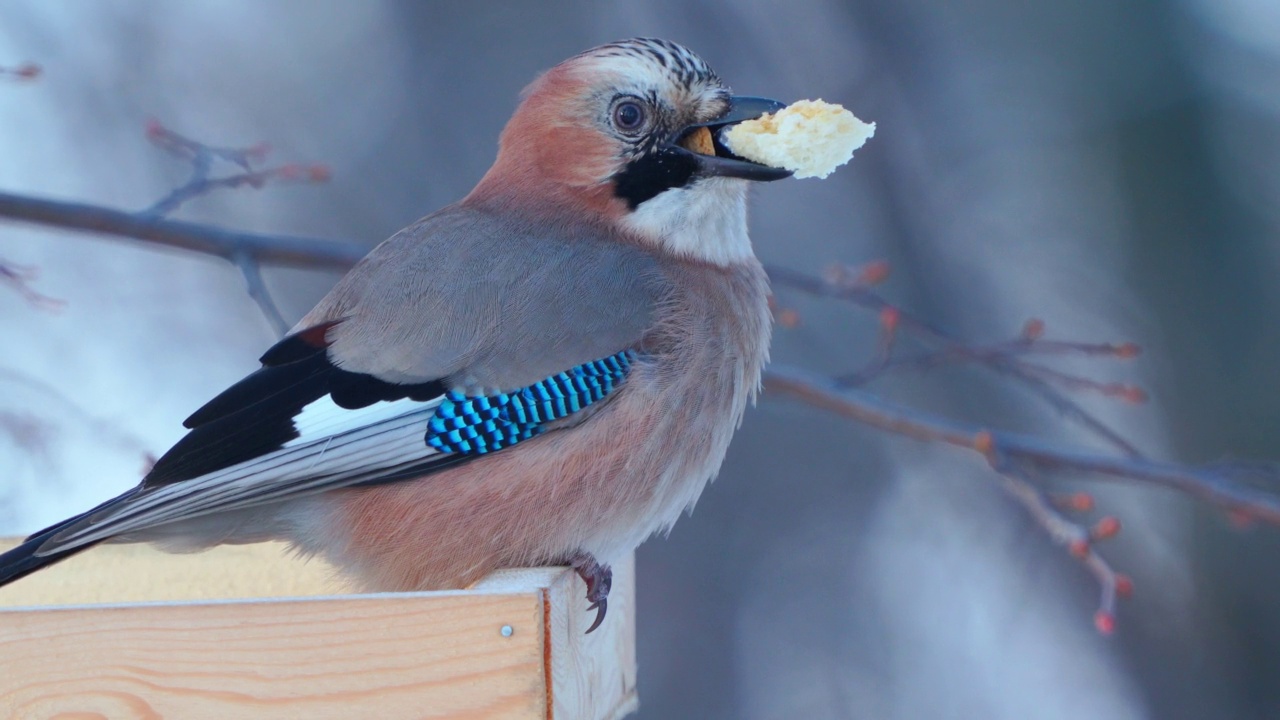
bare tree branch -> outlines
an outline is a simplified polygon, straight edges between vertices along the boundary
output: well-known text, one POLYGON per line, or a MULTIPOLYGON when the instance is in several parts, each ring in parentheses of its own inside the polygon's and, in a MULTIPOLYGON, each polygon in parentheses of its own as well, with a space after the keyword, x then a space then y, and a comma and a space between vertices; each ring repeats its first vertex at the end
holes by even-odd
POLYGON ((349 268, 368 251, 355 243, 290 236, 243 233, 208 225, 169 219, 148 217, 100 206, 66 202, 0 192, 0 217, 51 227, 99 234, 215 256, 233 262, 237 254, 244 254, 259 263, 304 268, 337 270, 349 268))
POLYGON ((793 367, 774 365, 766 372, 765 391, 787 395, 808 404, 881 429, 921 440, 936 441, 979 452, 990 459, 993 452, 997 471, 1010 467, 1042 472, 1073 472, 1101 480, 1118 480, 1153 484, 1180 491, 1205 502, 1272 524, 1280 525, 1280 468, 1270 464, 1247 465, 1220 463, 1196 467, 1129 457, 1112 457, 1070 447, 1033 436, 976 428, 899 405, 860 390, 840 387, 834 380, 793 367), (1274 483, 1269 490, 1258 490, 1256 484, 1274 483))

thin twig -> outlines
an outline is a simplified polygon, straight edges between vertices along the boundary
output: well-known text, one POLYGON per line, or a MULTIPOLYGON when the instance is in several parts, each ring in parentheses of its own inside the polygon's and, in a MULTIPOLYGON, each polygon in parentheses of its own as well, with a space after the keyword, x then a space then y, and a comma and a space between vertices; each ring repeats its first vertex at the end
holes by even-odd
POLYGON ((13 264, 0 258, 0 284, 7 286, 16 292, 32 306, 42 310, 53 312, 59 311, 65 307, 65 301, 45 295, 31 287, 31 283, 39 277, 39 268, 13 264))
POLYGON ((253 167, 265 161, 271 147, 264 143, 241 148, 211 146, 184 136, 153 119, 148 122, 146 132, 148 139, 163 150, 191 164, 192 172, 187 182, 176 188, 163 198, 138 214, 144 218, 153 219, 169 215, 187 201, 219 189, 232 189, 246 186, 260 188, 273 181, 318 183, 328 181, 331 173, 327 166, 289 164, 267 169, 253 167), (214 165, 220 162, 234 166, 238 172, 220 177, 213 177, 214 165))
POLYGON ((10 79, 20 81, 32 81, 37 79, 43 72, 43 68, 37 64, 31 63, 26 63, 12 67, 0 66, 0 78, 10 79))
POLYGON ((176 188, 159 201, 138 213, 141 217, 152 218, 164 217, 176 210, 187 201, 219 189, 232 189, 246 186, 258 188, 273 180, 295 180, 308 176, 296 166, 285 165, 280 167, 239 173, 216 178, 195 176, 182 186, 176 188))
POLYGON ((284 319, 274 302, 262 278, 259 266, 256 260, 244 253, 240 253, 233 256, 233 261, 240 270, 245 281, 248 294, 258 304, 259 308, 272 327, 278 337, 282 337, 288 332, 290 325, 284 319))
MULTIPOLYGON (((1085 566, 1098 582, 1100 593, 1098 609, 1095 613, 1095 624, 1099 632, 1108 635, 1114 630, 1117 594, 1120 588, 1130 586, 1130 581, 1116 572, 1107 560, 1093 548, 1099 534, 1065 517, 1055 506, 1053 499, 1031 482, 1026 469, 1006 464, 1000 458, 999 451, 992 448, 988 455, 993 468, 1003 478, 1002 486, 1008 494, 1020 503, 1031 517, 1053 541, 1065 548, 1085 566)), ((1108 528, 1108 538, 1118 532, 1118 522, 1113 518, 1105 518, 1096 527, 1108 528)))

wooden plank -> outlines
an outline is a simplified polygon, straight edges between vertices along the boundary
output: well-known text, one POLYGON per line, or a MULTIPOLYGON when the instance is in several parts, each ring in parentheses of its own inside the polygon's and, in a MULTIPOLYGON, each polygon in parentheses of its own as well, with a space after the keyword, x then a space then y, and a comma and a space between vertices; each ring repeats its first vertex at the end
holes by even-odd
POLYGON ((542 718, 545 714, 542 629, 545 597, 536 591, 518 594, 441 593, 272 601, 105 606, 34 611, 0 610, 0 717, 15 718, 91 717, 224 719, 235 718, 542 718), (513 628, 509 636, 502 635, 504 624, 513 628))
POLYGON ((616 567, 608 619, 593 635, 583 635, 589 622, 582 581, 564 567, 502 571, 466 591, 138 604, 137 598, 251 597, 263 588, 317 595, 333 589, 331 568, 294 561, 278 546, 226 547, 209 553, 172 557, 137 546, 104 546, 0 590, 0 605, 27 605, 0 610, 0 718, 388 718, 551 718, 555 720, 602 720, 622 717, 636 707, 633 562, 616 567), (65 605, 105 599, 109 605, 65 605))
POLYGON ((638 710, 638 696, 636 691, 634 559, 629 557, 626 562, 615 567, 607 619, 592 635, 583 635, 594 619, 594 612, 583 612, 585 586, 574 572, 560 575, 550 589, 548 641, 552 648, 550 683, 554 720, 619 719, 638 710))
MULTIPOLYGON (((607 619, 597 630, 589 635, 584 633, 596 616, 594 611, 586 612, 585 586, 574 572, 561 572, 546 577, 548 618, 544 626, 547 634, 549 685, 551 690, 547 717, 553 720, 613 720, 622 718, 638 709, 638 696, 636 688, 634 558, 630 556, 626 561, 615 566, 607 619)), ((499 590, 520 584, 519 571, 504 571, 492 575, 477 585, 477 589, 499 590)))

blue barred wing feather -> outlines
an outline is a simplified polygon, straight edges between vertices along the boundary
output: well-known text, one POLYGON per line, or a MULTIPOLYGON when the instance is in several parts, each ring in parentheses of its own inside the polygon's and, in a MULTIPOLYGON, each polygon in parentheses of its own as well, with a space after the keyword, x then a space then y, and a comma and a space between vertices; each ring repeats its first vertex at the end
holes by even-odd
POLYGON ((549 423, 566 417, 602 399, 623 381, 631 369, 636 354, 629 350, 580 365, 513 392, 473 397, 454 391, 447 394, 429 422, 426 440, 428 445, 443 452, 466 454, 483 454, 510 446, 538 434, 549 423))

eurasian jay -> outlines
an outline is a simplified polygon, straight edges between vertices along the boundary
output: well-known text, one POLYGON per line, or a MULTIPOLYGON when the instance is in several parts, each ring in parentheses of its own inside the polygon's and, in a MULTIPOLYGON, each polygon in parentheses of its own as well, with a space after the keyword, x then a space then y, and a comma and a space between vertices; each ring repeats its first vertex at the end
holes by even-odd
POLYGON ((717 138, 720 128, 782 108, 776 101, 734 96, 703 60, 685 47, 659 39, 631 39, 596 47, 558 65, 533 82, 502 134, 496 162, 468 196, 393 235, 362 259, 294 329, 261 357, 262 366, 186 418, 188 433, 156 463, 137 488, 39 532, 0 557, 0 586, 101 542, 153 542, 172 552, 277 539, 334 563, 363 588, 386 591, 462 587, 504 566, 569 564, 583 577, 598 627, 606 612, 612 562, 676 520, 717 473, 766 361, 771 327, 767 280, 748 238, 745 205, 748 181, 778 180, 791 174, 734 156, 717 138))

